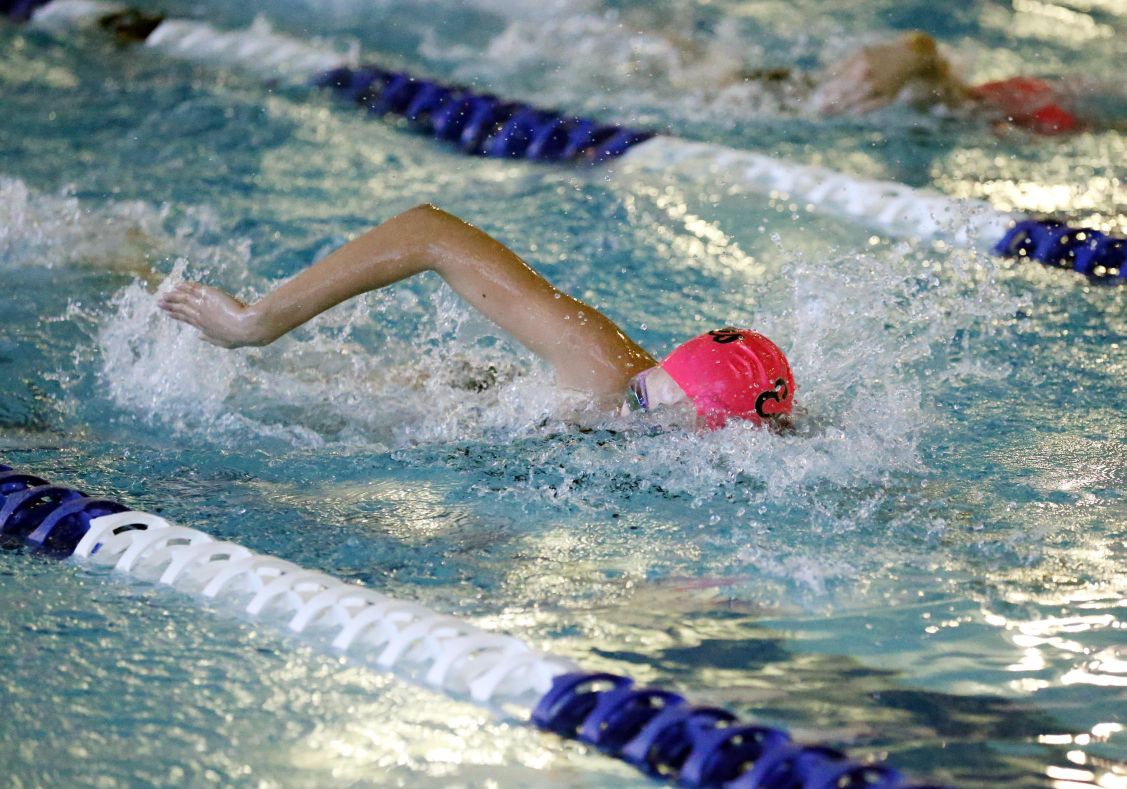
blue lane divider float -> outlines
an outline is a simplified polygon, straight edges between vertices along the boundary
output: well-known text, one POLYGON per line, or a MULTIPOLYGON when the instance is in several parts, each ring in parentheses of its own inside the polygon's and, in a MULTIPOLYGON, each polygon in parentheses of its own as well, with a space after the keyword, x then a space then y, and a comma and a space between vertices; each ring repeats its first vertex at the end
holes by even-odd
POLYGON ((942 789, 909 782, 900 771, 886 765, 858 763, 832 747, 798 745, 781 729, 744 722, 726 709, 690 705, 680 694, 661 689, 636 687, 632 678, 609 673, 577 671, 570 662, 533 650, 513 637, 489 633, 431 611, 229 543, 218 542, 196 530, 174 526, 160 518, 0 464, 0 540, 21 542, 60 558, 77 557, 182 588, 196 588, 206 597, 243 594, 250 616, 280 610, 291 616, 289 630, 301 633, 309 624, 339 631, 331 644, 341 650, 364 643, 378 648, 377 665, 389 669, 401 664, 424 665, 427 683, 466 694, 477 702, 525 701, 531 723, 541 729, 579 741, 630 764, 651 777, 683 786, 739 789, 942 789))
POLYGON ((0 0, 0 11, 10 18, 56 32, 95 24, 111 31, 119 41, 136 43, 173 57, 221 65, 231 65, 275 79, 293 78, 330 89, 376 116, 401 117, 408 127, 455 146, 470 155, 554 163, 599 163, 618 158, 635 170, 727 183, 848 217, 888 235, 920 241, 935 240, 1076 271, 1096 284, 1119 285, 1127 281, 1123 239, 1093 231, 1061 232, 1062 223, 1000 212, 984 201, 956 198, 894 182, 869 180, 715 144, 694 142, 509 101, 459 85, 449 85, 373 65, 350 67, 347 56, 277 34, 261 19, 244 31, 223 31, 198 21, 169 19, 104 0, 0 0))
POLYGON ((35 10, 51 1, 52 0, 0 0, 0 11, 11 20, 15 22, 26 22, 31 18, 35 10))
POLYGON ((404 118, 413 129, 438 139, 452 143, 467 154, 498 158, 511 158, 550 162, 601 162, 621 156, 632 147, 655 136, 654 132, 633 129, 613 124, 599 124, 591 120, 542 109, 520 102, 510 102, 488 93, 480 93, 459 85, 445 85, 401 72, 386 71, 375 64, 357 68, 337 67, 314 78, 315 86, 329 88, 346 99, 367 108, 374 115, 394 115, 404 118))
POLYGON ((1054 219, 1028 219, 1016 223, 993 249, 996 253, 1009 258, 1025 258, 1035 260, 1051 267, 1069 269, 1082 274, 1097 282, 1120 285, 1127 276, 1127 239, 1114 237, 1089 228, 1075 228, 1054 219))

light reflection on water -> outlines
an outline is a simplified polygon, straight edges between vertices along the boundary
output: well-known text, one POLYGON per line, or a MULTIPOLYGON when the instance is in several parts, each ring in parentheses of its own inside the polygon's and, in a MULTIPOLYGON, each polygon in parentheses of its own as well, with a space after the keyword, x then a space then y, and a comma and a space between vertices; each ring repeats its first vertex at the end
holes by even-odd
MULTIPOLYGON (((1123 296, 1050 271, 891 243, 789 203, 684 183, 462 159, 358 114, 227 75, 28 39, 5 28, 3 150, 0 269, 4 273, 0 442, 5 460, 124 499, 216 534, 521 636, 590 667, 627 673, 792 729, 801 739, 835 742, 958 786, 1124 786, 1124 577, 1123 296), (739 428, 711 440, 592 417, 577 431, 545 373, 430 281, 355 303, 266 351, 219 357, 159 318, 133 271, 167 273, 183 257, 187 271, 252 295, 376 220, 432 199, 500 234, 562 285, 607 310, 658 352, 715 321, 752 322, 789 341, 810 416, 800 435, 779 440, 739 428)), ((244 622, 200 612, 194 602, 6 551, 0 557, 1 761, 29 783, 196 783, 615 786, 648 784, 621 765, 244 622)), ((832 52, 927 7, 845 2, 836 12, 772 3, 633 8, 642 20, 691 31, 709 53, 703 66, 680 61, 654 35, 631 39, 657 67, 645 91, 625 57, 617 74, 571 45, 579 41, 622 55, 618 11, 597 3, 529 8, 491 0, 459 34, 502 43, 455 55, 449 67, 579 108, 672 123, 692 134, 876 177, 898 178, 1026 211, 1067 210, 1102 228, 1127 226, 1119 171, 1124 137, 1104 132, 1038 146, 893 112, 880 121, 815 124, 760 105, 734 109, 692 78, 716 66, 733 33, 713 25, 713 11, 777 33, 740 56, 811 61, 823 45, 832 52), (495 59, 504 41, 532 43, 538 61, 495 59)), ((1084 51, 1043 46, 1041 27, 1061 3, 1020 6, 952 12, 951 46, 982 59, 979 74, 1075 58, 1094 76, 1119 76, 1098 35, 1084 51)), ((325 19, 298 1, 277 4, 282 24, 361 31, 383 19, 368 6, 339 2, 325 19)), ((1124 9, 1069 3, 1099 26, 1124 9)), ((441 66, 422 43, 406 62, 441 66)), ((219 20, 246 12, 215 1, 219 20)), ((387 2, 407 30, 412 10, 387 2)), ((452 33, 420 20, 441 41, 452 33)))

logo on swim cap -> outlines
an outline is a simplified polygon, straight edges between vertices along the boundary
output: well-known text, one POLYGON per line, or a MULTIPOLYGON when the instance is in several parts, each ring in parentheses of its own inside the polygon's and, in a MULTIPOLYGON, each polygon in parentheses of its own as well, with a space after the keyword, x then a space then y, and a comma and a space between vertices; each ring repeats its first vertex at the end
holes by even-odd
POLYGON ((660 365, 674 380, 692 401, 704 426, 709 429, 721 428, 731 418, 742 418, 761 425, 765 418, 791 413, 796 386, 788 363, 782 351, 768 338, 750 330, 727 327, 698 336, 676 348, 660 365))
POLYGON ((723 344, 738 341, 742 335, 738 329, 729 327, 708 332, 708 335, 712 337, 715 342, 723 344))
POLYGON ((778 409, 778 405, 788 400, 790 387, 785 379, 780 378, 776 380, 773 390, 763 392, 756 398, 755 407, 756 414, 762 417, 767 417, 779 413, 778 409), (773 401, 776 405, 774 406, 768 405, 773 401))

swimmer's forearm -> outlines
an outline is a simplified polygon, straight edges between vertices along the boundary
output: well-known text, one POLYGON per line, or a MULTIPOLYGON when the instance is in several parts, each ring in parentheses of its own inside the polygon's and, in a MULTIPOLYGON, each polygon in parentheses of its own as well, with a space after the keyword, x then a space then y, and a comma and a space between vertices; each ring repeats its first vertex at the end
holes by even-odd
POLYGON ((250 344, 267 344, 333 306, 360 293, 381 288, 424 271, 435 271, 467 302, 533 352, 553 365, 562 384, 600 394, 621 393, 630 377, 656 362, 604 315, 555 288, 512 251, 482 231, 433 206, 427 205, 408 210, 338 249, 246 309, 250 344))
MULTIPOLYGON (((494 295, 490 306, 495 313, 506 301, 498 297, 498 285, 508 285, 514 291, 529 291, 528 285, 512 287, 513 281, 523 277, 552 290, 514 254, 482 232, 432 206, 420 206, 400 214, 340 248, 281 285, 256 302, 248 305, 220 290, 197 283, 180 283, 161 299, 160 306, 173 317, 197 327, 207 341, 228 348, 266 345, 346 299, 428 270, 438 271, 467 300, 476 294, 484 302, 494 295)), ((505 326, 504 315, 486 314, 505 326)))
POLYGON ((356 239, 344 245, 248 307, 246 313, 248 336, 256 346, 268 344, 337 304, 367 291, 379 289, 424 271, 435 269, 443 218, 453 218, 432 206, 419 206, 394 217, 356 239))

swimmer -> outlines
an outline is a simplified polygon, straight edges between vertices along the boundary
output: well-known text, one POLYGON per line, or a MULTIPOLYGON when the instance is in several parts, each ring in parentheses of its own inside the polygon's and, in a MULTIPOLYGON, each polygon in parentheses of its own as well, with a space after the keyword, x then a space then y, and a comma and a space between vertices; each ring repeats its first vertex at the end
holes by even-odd
POLYGON ((961 80, 933 37, 920 31, 912 31, 885 42, 867 46, 816 73, 782 68, 741 69, 727 80, 757 83, 775 98, 781 106, 826 117, 867 114, 899 102, 923 110, 945 110, 950 113, 986 119, 999 134, 1015 128, 1042 135, 1062 135, 1081 131, 1123 128, 1127 119, 1127 96, 1120 87, 1077 78, 1055 79, 1020 76, 973 85, 961 80))
MULTIPOLYGON (((922 109, 945 108, 988 118, 999 132, 1015 127, 1043 135, 1068 134, 1086 129, 1121 128, 1127 115, 1127 98, 1120 88, 1096 85, 1078 80, 1064 81, 1019 76, 973 86, 960 80, 948 59, 942 54, 934 38, 919 30, 905 33, 892 40, 868 46, 815 74, 786 68, 742 69, 733 73, 722 64, 717 68, 728 73, 719 76, 713 69, 715 62, 691 37, 669 34, 668 41, 686 56, 683 77, 687 87, 696 89, 704 78, 723 84, 741 81, 758 83, 784 107, 807 108, 821 116, 868 113, 900 101, 922 109)), ((96 23, 122 45, 142 44, 165 19, 163 15, 126 7, 100 16, 96 23)))
POLYGON ((218 289, 197 283, 179 283, 160 299, 159 307, 172 317, 198 329, 206 341, 223 348, 266 345, 338 303, 426 271, 436 271, 458 295, 552 367, 560 386, 589 394, 600 407, 627 412, 684 407, 698 427, 716 430, 734 418, 777 429, 788 427, 796 386, 786 357, 769 339, 750 330, 721 328, 683 343, 660 363, 603 314, 557 289, 507 247, 473 226, 431 205, 422 205, 398 215, 343 246, 249 305, 218 289))
POLYGON ((1108 98, 1108 106, 1116 102, 1116 90, 1104 90, 1093 84, 1073 83, 1020 76, 973 86, 960 80, 948 59, 943 56, 934 38, 920 31, 910 31, 891 41, 866 47, 825 70, 809 99, 815 111, 828 116, 850 113, 868 113, 900 100, 921 108, 943 107, 968 110, 993 122, 997 131, 1002 131, 1011 126, 1044 135, 1068 134, 1090 128, 1120 126, 1124 119, 1115 117, 1113 106, 1101 107, 1101 98, 1108 98))

